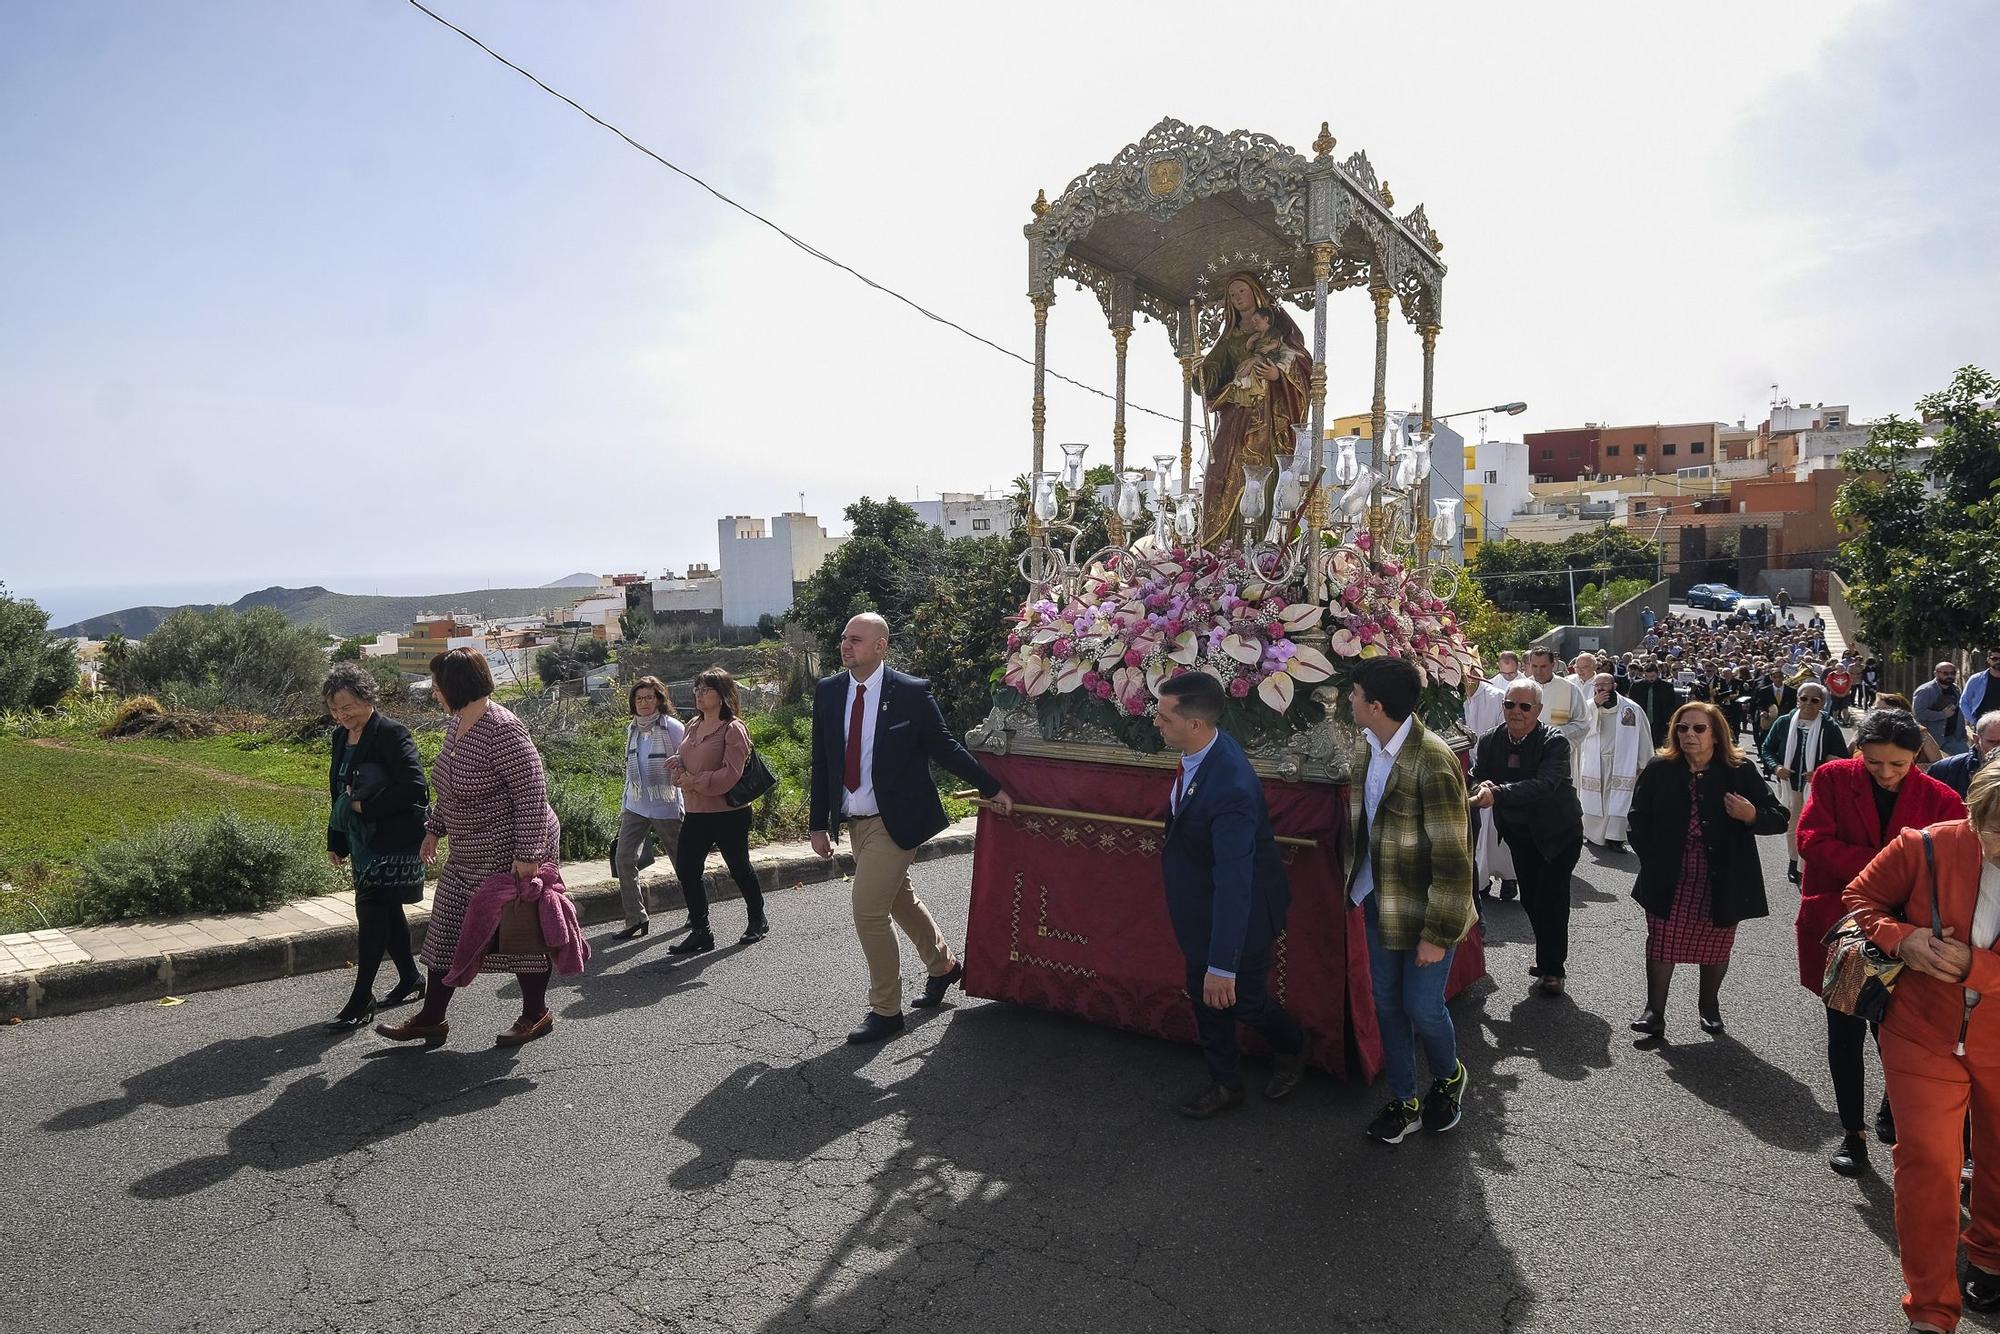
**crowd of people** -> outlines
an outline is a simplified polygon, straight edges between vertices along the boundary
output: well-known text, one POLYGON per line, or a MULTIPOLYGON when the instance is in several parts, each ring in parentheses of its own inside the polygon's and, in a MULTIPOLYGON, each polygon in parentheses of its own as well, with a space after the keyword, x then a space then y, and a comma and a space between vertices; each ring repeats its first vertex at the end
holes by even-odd
MULTIPOLYGON (((2000 1310, 2000 1172, 1970 1172, 1973 1160, 2000 1161, 2000 1024, 1974 1022, 1980 994, 2000 985, 2000 763, 2000 647, 1963 690, 1945 663, 1912 702, 1882 692, 1875 663, 1827 652, 1822 623, 1783 614, 1659 618, 1637 652, 1607 656, 1498 653, 1491 679, 1475 673, 1464 686, 1470 762, 1416 716, 1424 681, 1413 663, 1380 657, 1356 663, 1347 701, 1364 742, 1348 780, 1347 892, 1363 928, 1390 1099, 1365 1132, 1384 1145, 1458 1126, 1471 1088, 1445 997, 1452 958, 1492 894, 1521 900, 1534 938, 1533 987, 1549 999, 1565 995, 1572 876, 1586 845, 1638 862, 1634 895, 1647 917, 1642 1007, 1630 1024, 1646 1043, 1665 1038, 1675 967, 1698 967, 1697 1020, 1706 1034, 1725 1032, 1722 992, 1739 924, 1771 913, 1756 839, 1784 835, 1800 901, 1795 930, 1802 985, 1824 990, 1831 928, 1851 923, 1902 969, 1886 1020, 1828 1003, 1826 1049, 1842 1138, 1829 1166, 1848 1177, 1870 1170, 1869 1139, 1896 1146, 1896 1215, 1912 1330, 1951 1330, 1963 1305, 2000 1310), (1865 1067, 1872 1033, 1887 1089, 1868 1125, 1865 1067), (1955 1272, 1960 1180, 1971 1175, 1965 1276, 1955 1272)), ((550 974, 580 972, 591 956, 557 866, 558 829, 541 760, 522 722, 493 698, 493 677, 477 650, 454 649, 432 660, 434 694, 451 718, 428 780, 408 730, 376 709, 374 678, 350 664, 335 666, 321 691, 334 722, 327 855, 352 873, 360 938, 353 992, 328 1028, 351 1032, 397 1004, 421 1003, 412 1017, 374 1029, 390 1041, 445 1042, 451 995, 485 970, 517 976, 523 1012, 495 1041, 513 1047, 548 1035, 550 974), (447 852, 420 952, 405 917, 442 845, 447 852), (385 954, 398 968, 398 986, 377 1000, 373 982, 385 954)), ((1305 1068, 1305 1035, 1266 985, 1290 896, 1259 777, 1220 723, 1228 702, 1217 678, 1195 671, 1162 682, 1155 726, 1180 763, 1162 802, 1161 876, 1208 1078, 1177 1110, 1207 1120, 1245 1101, 1237 1027, 1257 1029, 1274 1055, 1266 1098, 1288 1096, 1305 1068)), ((931 765, 973 785, 1003 818, 1013 799, 948 729, 926 682, 888 668, 889 625, 866 613, 848 623, 839 646, 844 670, 819 682, 813 701, 810 812, 813 850, 827 858, 844 831, 855 859, 851 908, 868 976, 868 1008, 848 1042, 883 1042, 904 1030, 899 929, 926 965, 917 1007, 939 1006, 965 970, 908 877, 919 848, 947 825, 931 765)), ((658 678, 633 681, 616 867, 628 940, 651 930, 639 873, 661 848, 688 907, 677 955, 717 948, 704 881, 709 854, 719 852, 744 901, 746 945, 771 931, 747 849, 758 767, 729 673, 713 668, 695 680, 696 718, 683 722, 658 678)))
POLYGON ((1869 1142, 1894 1146, 1897 1231, 1908 1288, 1903 1307, 1912 1330, 1953 1330, 1963 1307, 2000 1311, 2000 1171, 1975 1172, 1975 1160, 2000 1161, 2000 1030, 1973 1021, 1981 994, 2000 980, 2000 762, 2000 647, 1961 690, 1953 663, 1939 663, 1913 700, 1882 690, 1878 663, 1828 651, 1818 615, 1801 621, 1785 613, 1663 617, 1648 624, 1639 651, 1603 659, 1579 653, 1566 672, 1550 651, 1498 654, 1495 676, 1466 682, 1465 725, 1475 736, 1467 804, 1477 825, 1476 894, 1521 899, 1535 943, 1534 984, 1548 997, 1564 994, 1571 874, 1586 844, 1637 858, 1635 897, 1647 914, 1644 1003, 1630 1026, 1648 1042, 1666 1037, 1670 984, 1677 964, 1699 966, 1698 1021, 1709 1035, 1726 1031, 1721 992, 1739 923, 1771 914, 1756 838, 1786 836, 1789 879, 1800 887, 1794 929, 1801 984, 1825 1003, 1827 1060, 1841 1137, 1828 1166, 1849 1178, 1870 1171, 1869 1142), (1883 1017, 1830 992, 1829 942, 1848 923, 1864 933, 1899 986, 1883 1017), (1865 1054, 1872 1034, 1884 1069, 1884 1093, 1869 1118, 1865 1054), (1956 1272, 1961 1183, 1970 1207, 1965 1273, 1956 1272))

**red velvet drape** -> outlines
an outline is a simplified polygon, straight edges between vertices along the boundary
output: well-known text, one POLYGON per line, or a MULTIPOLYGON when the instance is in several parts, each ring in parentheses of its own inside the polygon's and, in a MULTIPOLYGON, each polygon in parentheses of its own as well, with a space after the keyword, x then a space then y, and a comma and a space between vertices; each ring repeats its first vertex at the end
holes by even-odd
MULTIPOLYGON (((1192 1011, 1185 993, 1185 963, 1171 932, 1159 865, 1161 831, 1107 821, 1022 814, 1006 820, 986 811, 980 816, 965 956, 968 993, 1068 1013, 1096 1022, 1187 1042, 1195 1041, 1192 1011)), ((1314 838, 1315 847, 1283 847, 1292 896, 1286 929, 1274 951, 1270 989, 1306 1028, 1313 1064, 1339 1076, 1356 1069, 1366 1081, 1380 1069, 1381 1047, 1370 995, 1368 962, 1360 910, 1346 904, 1342 859, 1346 828, 1346 789, 1329 785, 1264 781, 1274 828, 1279 835, 1314 838)), ((981 755, 1017 803, 1157 821, 1166 814, 1171 778, 1166 772, 1041 758, 981 755)), ((1451 993, 1485 974, 1483 949, 1476 929, 1454 956, 1451 993)))

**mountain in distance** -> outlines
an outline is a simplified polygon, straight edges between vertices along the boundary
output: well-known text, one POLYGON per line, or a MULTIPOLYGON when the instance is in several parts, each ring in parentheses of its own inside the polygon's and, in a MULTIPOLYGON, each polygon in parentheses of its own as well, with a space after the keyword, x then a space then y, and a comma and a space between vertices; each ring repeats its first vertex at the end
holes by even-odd
POLYGON ((578 572, 563 577, 543 586, 547 588, 593 588, 599 585, 599 576, 586 572, 578 572))
MULTIPOLYGON (((539 588, 485 589, 404 597, 342 594, 317 586, 294 589, 276 586, 253 592, 228 605, 239 614, 257 607, 272 607, 294 624, 316 623, 342 637, 371 633, 406 631, 422 614, 460 614, 479 619, 524 617, 555 610, 571 601, 561 590, 575 586, 563 581, 539 588)), ((85 619, 52 631, 56 636, 103 639, 114 633, 133 639, 143 638, 177 610, 212 611, 217 604, 190 604, 186 607, 136 607, 85 619)))

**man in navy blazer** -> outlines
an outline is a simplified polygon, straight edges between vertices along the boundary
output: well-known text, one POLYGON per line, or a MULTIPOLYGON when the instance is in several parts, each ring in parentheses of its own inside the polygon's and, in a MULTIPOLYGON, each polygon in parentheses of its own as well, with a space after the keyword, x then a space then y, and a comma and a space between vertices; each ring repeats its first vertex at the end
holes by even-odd
POLYGON ((1268 1099, 1282 1099, 1297 1086, 1306 1061, 1305 1037, 1297 1021, 1269 994, 1266 985, 1273 943, 1284 929, 1290 894, 1260 781, 1237 741, 1217 729, 1226 701, 1216 678, 1196 671, 1164 682, 1155 724, 1167 745, 1182 754, 1172 791, 1162 865, 1168 910, 1187 965, 1187 986, 1211 1077, 1209 1084, 1178 1107, 1182 1115, 1205 1120, 1244 1101, 1236 1027, 1239 1021, 1260 1030, 1274 1052, 1274 1071, 1265 1091, 1268 1099))
POLYGON ((1003 816, 1012 813, 1011 797, 948 728, 926 680, 885 668, 890 629, 882 616, 868 612, 850 619, 839 645, 845 671, 819 681, 814 695, 810 787, 810 837, 815 853, 827 858, 845 823, 856 863, 851 892, 855 925, 870 971, 870 1009, 862 1024, 847 1036, 850 1043, 878 1042, 903 1030, 899 950, 894 927, 908 935, 928 968, 925 992, 911 1003, 923 1009, 938 1006, 951 986, 963 980, 963 963, 947 949, 940 929, 912 887, 908 873, 919 847, 949 825, 929 766, 933 762, 979 790, 1003 816))

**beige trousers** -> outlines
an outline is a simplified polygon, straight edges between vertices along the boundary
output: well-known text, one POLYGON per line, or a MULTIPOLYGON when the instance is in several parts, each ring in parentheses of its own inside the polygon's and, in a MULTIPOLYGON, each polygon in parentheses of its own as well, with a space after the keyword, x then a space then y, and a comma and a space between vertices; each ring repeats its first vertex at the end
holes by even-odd
POLYGON ((1796 863, 1799 859, 1797 842, 1798 822, 1804 806, 1811 793, 1811 779, 1807 779, 1801 790, 1794 792, 1789 781, 1773 778, 1771 782, 1790 814, 1790 821, 1787 828, 1787 851, 1789 860, 1796 863))
POLYGON ((888 1017, 902 1013, 900 958, 894 927, 899 927, 912 941, 931 975, 947 973, 952 963, 941 932, 926 906, 915 895, 908 873, 917 853, 897 846, 879 816, 852 820, 847 827, 855 864, 852 891, 852 907, 855 926, 870 973, 869 1005, 875 1013, 888 1017))

